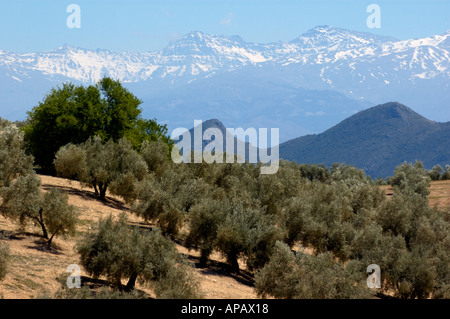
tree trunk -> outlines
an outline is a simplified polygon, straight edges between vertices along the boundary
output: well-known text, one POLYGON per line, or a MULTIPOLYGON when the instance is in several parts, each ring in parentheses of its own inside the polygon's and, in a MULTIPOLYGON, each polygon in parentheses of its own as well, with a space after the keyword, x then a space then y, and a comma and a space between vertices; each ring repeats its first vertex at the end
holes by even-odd
POLYGON ((43 222, 40 222, 41 227, 43 232, 43 237, 44 239, 48 239, 48 234, 45 226, 43 222))
POLYGON ((138 275, 137 273, 133 273, 130 278, 125 288, 125 291, 129 292, 134 289, 136 281, 138 275))
POLYGON ((205 267, 207 265, 208 259, 208 255, 202 250, 199 262, 201 267, 205 267))
POLYGON ((50 248, 52 241, 55 235, 60 231, 61 227, 59 227, 51 236, 48 240, 47 244, 48 246, 46 247, 50 248))
POLYGON ((238 274, 240 273, 240 271, 237 256, 232 254, 231 253, 228 257, 229 261, 231 265, 232 269, 231 269, 233 273, 238 274))
POLYGON ((95 195, 99 195, 99 194, 96 183, 93 183, 94 191, 95 191, 95 195))
POLYGON ((104 184, 100 184, 99 186, 100 194, 100 198, 104 200, 106 196, 107 185, 106 183, 104 184))
POLYGON ((42 229, 43 233, 43 237, 44 239, 48 239, 48 233, 44 223, 42 214, 43 210, 41 208, 39 212, 39 217, 35 217, 35 218, 40 225, 42 229))
POLYGON ((47 244, 47 248, 50 248, 52 241, 53 238, 55 234, 53 234, 50 238, 49 240, 48 238, 47 244))

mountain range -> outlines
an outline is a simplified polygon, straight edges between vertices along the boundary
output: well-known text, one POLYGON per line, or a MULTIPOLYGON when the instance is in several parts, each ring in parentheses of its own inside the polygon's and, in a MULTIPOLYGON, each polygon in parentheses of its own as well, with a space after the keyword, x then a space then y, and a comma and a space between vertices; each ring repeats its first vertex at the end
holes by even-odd
POLYGON ((211 35, 195 31, 171 42, 164 49, 148 52, 113 52, 101 49, 89 50, 66 45, 49 52, 14 53, 0 50, 0 116, 13 120, 23 120, 30 109, 41 101, 50 89, 66 81, 84 85, 95 83, 103 76, 109 76, 119 80, 142 101, 143 117, 154 118, 168 125, 169 130, 179 127, 192 127, 193 121, 219 117, 228 127, 280 128, 280 140, 285 141, 304 135, 320 133, 357 112, 387 101, 398 101, 410 107, 415 111, 434 121, 450 121, 450 32, 419 39, 399 40, 393 38, 328 26, 317 26, 291 41, 262 44, 246 42, 239 36, 211 35))
MULTIPOLYGON (((343 163, 363 169, 367 174, 374 178, 392 176, 396 167, 404 162, 422 161, 426 169, 431 169, 434 165, 439 164, 443 167, 450 162, 450 121, 443 123, 432 121, 420 115, 405 105, 395 102, 390 102, 358 112, 329 129, 319 134, 308 135, 293 139, 280 144, 279 149, 280 158, 298 163, 323 164, 329 166, 334 163, 343 163)), ((203 122, 203 132, 208 128, 216 128, 221 131, 224 137, 230 134, 222 123, 216 119, 203 122)))

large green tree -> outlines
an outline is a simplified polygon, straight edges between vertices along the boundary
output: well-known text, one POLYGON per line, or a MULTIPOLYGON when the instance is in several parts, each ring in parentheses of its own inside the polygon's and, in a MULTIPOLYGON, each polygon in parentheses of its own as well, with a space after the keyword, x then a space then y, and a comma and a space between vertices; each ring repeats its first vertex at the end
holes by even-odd
POLYGON ((142 102, 130 92, 118 81, 105 77, 95 85, 85 86, 66 83, 61 87, 53 88, 38 105, 28 112, 27 123, 24 128, 27 151, 34 155, 36 163, 46 170, 53 170, 52 164, 55 154, 60 147, 69 143, 78 144, 84 142, 90 137, 98 134, 103 142, 110 140, 117 141, 123 137, 127 137, 137 149, 144 140, 155 140, 160 137, 164 137, 165 141, 169 143, 166 126, 160 125, 154 120, 142 119, 140 106, 142 102))

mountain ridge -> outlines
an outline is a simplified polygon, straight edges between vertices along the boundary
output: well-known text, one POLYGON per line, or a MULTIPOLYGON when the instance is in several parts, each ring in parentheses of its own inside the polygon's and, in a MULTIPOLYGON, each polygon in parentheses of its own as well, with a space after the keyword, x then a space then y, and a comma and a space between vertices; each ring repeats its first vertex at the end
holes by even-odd
MULTIPOLYGON (((338 40, 343 41, 348 41, 354 44, 356 39, 362 44, 371 46, 385 44, 389 44, 397 42, 414 45, 415 41, 423 40, 428 46, 433 38, 439 37, 440 41, 436 41, 435 45, 442 43, 450 36, 450 30, 442 34, 421 39, 399 40, 386 36, 381 36, 365 32, 346 30, 348 29, 326 26, 318 26, 309 30, 293 40, 286 42, 257 43, 247 42, 237 35, 230 36, 206 34, 200 31, 193 31, 187 34, 182 37, 172 41, 162 49, 158 50, 143 52, 123 51, 119 52, 99 48, 92 50, 65 44, 53 50, 33 53, 17 53, 6 51, 0 51, 1 55, 9 54, 14 56, 8 59, 4 57, 0 56, 0 65, 15 65, 14 57, 18 63, 25 63, 23 67, 33 67, 45 72, 45 66, 41 64, 37 60, 36 65, 26 65, 26 62, 32 62, 35 56, 43 56, 56 53, 77 51, 85 53, 87 55, 97 53, 107 53, 114 57, 125 54, 129 55, 135 59, 135 67, 139 67, 140 64, 151 65, 164 56, 164 52, 169 53, 171 48, 188 44, 194 45, 200 42, 204 44, 208 44, 207 48, 219 48, 213 45, 221 44, 223 48, 225 42, 232 47, 220 51, 224 56, 236 54, 242 63, 261 63, 269 61, 273 61, 284 62, 283 55, 291 56, 301 54, 303 49, 310 49, 298 45, 299 40, 312 38, 322 40, 327 43, 338 40), (276 57, 268 56, 276 51, 281 57, 276 57), (371 43, 363 38, 378 39, 378 40, 371 43), (242 47, 234 46, 239 43, 242 47), (21 55, 26 59, 20 60, 21 55), (231 48, 235 48, 234 52, 231 48), (363 37, 358 40, 358 37, 363 37), (252 56, 252 51, 255 56, 252 56)), ((131 76, 122 74, 120 80, 127 82, 137 81, 131 76)), ((100 76, 97 76, 88 80, 94 83, 99 80, 100 76)), ((74 79, 84 81, 87 79, 83 77, 74 78, 74 79)), ((148 74, 143 76, 140 80, 146 80, 148 74)), ((197 46, 196 50, 201 53, 203 52, 197 46)), ((85 66, 89 66, 89 61, 85 61, 85 66)), ((59 70, 61 75, 68 75, 59 70)))
POLYGON ((412 162, 420 159, 428 169, 437 164, 445 165, 450 163, 450 122, 438 122, 432 121, 415 112, 408 107, 398 102, 388 102, 359 112, 320 134, 299 137, 280 144, 280 157, 289 160, 293 160, 299 163, 322 164, 330 165, 335 162, 341 162, 358 167, 373 177, 386 177, 392 174, 395 167, 405 161, 412 162))
MULTIPOLYGON (((319 134, 312 134, 301 136, 283 143, 279 145, 280 158, 302 164, 324 164, 328 166, 334 163, 344 163, 362 169, 373 178, 392 176, 396 167, 404 162, 422 161, 427 169, 431 169, 434 165, 439 164, 443 167, 450 162, 450 122, 440 122, 432 121, 415 112, 410 108, 398 102, 388 102, 359 112, 347 118, 336 125, 319 134)), ((217 128, 222 132, 225 142, 225 136, 229 133, 221 121, 217 119, 211 119, 203 122, 203 132, 210 127, 217 128)), ((203 141, 203 149, 210 141, 203 141)), ((193 127, 190 131, 193 136, 193 127)))

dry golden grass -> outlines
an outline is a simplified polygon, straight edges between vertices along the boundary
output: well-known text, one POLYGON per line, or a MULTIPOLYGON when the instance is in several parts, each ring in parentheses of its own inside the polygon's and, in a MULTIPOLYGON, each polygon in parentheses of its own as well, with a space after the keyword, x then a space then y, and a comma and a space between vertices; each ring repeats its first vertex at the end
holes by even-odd
MULTIPOLYGON (((450 180, 446 180, 442 181, 432 181, 430 185, 430 193, 428 197, 429 201, 429 205, 432 207, 436 207, 440 209, 450 209, 450 180)), ((388 197, 392 196, 394 191, 392 187, 388 185, 380 186, 380 187, 385 193, 388 197)))
MULTIPOLYGON (((58 187, 69 195, 69 203, 77 207, 80 213, 80 223, 77 228, 77 236, 65 240, 59 237, 55 238, 52 244, 52 248, 48 249, 40 236, 40 228, 29 225, 25 231, 21 231, 10 221, 0 215, 0 242, 5 242, 9 244, 11 253, 10 267, 6 277, 0 284, 0 296, 9 299, 24 299, 41 297, 45 296, 50 297, 61 287, 61 282, 58 278, 67 278, 70 274, 65 271, 70 264, 79 264, 79 258, 74 248, 78 240, 82 238, 89 228, 94 227, 99 218, 104 218, 110 215, 116 217, 123 211, 128 212, 130 224, 137 224, 144 227, 152 227, 140 218, 130 213, 128 206, 118 198, 109 195, 106 202, 99 200, 93 193, 93 189, 87 188, 82 188, 78 182, 49 176, 40 175, 43 191, 47 191, 52 187, 58 187)), ((195 264, 199 261, 199 253, 194 250, 189 250, 177 242, 177 247, 180 253, 184 254, 191 265, 200 283, 205 298, 228 299, 247 299, 256 298, 252 285, 252 276, 244 270, 238 275, 232 275, 226 271, 225 262, 220 254, 214 253, 211 257, 211 263, 208 268, 196 268, 195 264)), ((137 284, 136 288, 146 293, 150 297, 155 297, 150 288, 137 284)), ((81 270, 82 281, 88 282, 89 276, 81 270)))

